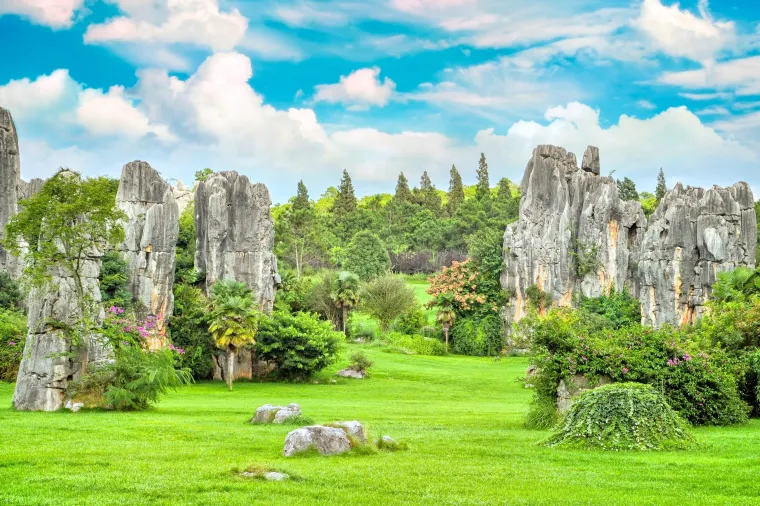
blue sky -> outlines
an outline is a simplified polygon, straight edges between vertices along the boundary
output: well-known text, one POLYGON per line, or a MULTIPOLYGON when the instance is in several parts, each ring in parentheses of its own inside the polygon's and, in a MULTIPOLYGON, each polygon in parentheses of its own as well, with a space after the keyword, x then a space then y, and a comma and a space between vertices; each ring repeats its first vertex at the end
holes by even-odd
POLYGON ((11 110, 20 133, 23 177, 45 177, 62 165, 88 173, 118 175, 123 164, 134 159, 146 160, 168 177, 191 181, 197 168, 234 169, 268 185, 276 202, 294 194, 296 182, 303 177, 314 197, 339 180, 342 169, 350 170, 359 193, 391 192, 400 170, 415 182, 426 169, 439 187, 447 187, 449 167, 455 162, 467 182, 473 182, 480 152, 486 152, 493 180, 504 176, 519 181, 532 149, 540 143, 558 144, 581 155, 587 144, 600 146, 603 173, 632 177, 641 190, 653 190, 658 169, 664 168, 670 184, 725 185, 744 179, 760 192, 760 2, 749 0, 519 0, 0 0, 0 43, 4 48, 0 70, 0 106, 11 110))

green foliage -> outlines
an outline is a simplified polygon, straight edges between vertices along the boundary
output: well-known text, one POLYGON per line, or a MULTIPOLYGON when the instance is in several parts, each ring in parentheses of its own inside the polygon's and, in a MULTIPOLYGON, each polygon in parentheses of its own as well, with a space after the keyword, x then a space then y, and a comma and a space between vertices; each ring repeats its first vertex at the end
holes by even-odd
POLYGON ((189 285, 179 284, 174 286, 174 314, 169 323, 169 334, 174 344, 186 352, 179 357, 181 367, 189 368, 195 379, 209 379, 213 376, 214 362, 213 358, 216 348, 215 344, 208 330, 210 323, 209 302, 204 293, 201 289, 189 285))
POLYGON ((622 180, 617 180, 618 195, 621 200, 628 201, 639 201, 639 194, 637 191, 635 183, 627 177, 622 180))
POLYGON ((13 280, 7 272, 0 272, 0 309, 17 309, 22 306, 23 300, 19 285, 15 280, 13 280))
POLYGON ((335 201, 331 212, 337 217, 344 217, 355 211, 357 208, 357 201, 350 175, 344 169, 343 174, 335 201))
POLYGON ((303 381, 335 362, 343 337, 340 333, 334 332, 329 324, 318 319, 316 315, 308 313, 292 313, 275 310, 272 315, 261 319, 255 348, 256 357, 276 365, 275 373, 279 379, 303 381))
POLYGON ((402 172, 399 175, 393 199, 398 202, 412 202, 412 196, 409 185, 408 180, 402 172))
POLYGON ((667 192, 666 179, 661 167, 657 179, 656 191, 655 194, 656 202, 659 206, 660 201, 664 198, 667 192))
POLYGON ((418 195, 418 199, 421 206, 432 212, 435 216, 441 213, 441 198, 429 177, 429 176, 426 170, 421 177, 420 187, 418 195))
POLYGON ((641 192, 639 195, 639 199, 646 217, 649 218, 655 211, 659 202, 658 201, 655 195, 648 192, 641 192))
POLYGON ((484 200, 490 198, 490 188, 488 167, 485 156, 482 152, 481 155, 477 171, 477 175, 476 198, 479 200, 484 200))
POLYGON ((195 181, 199 182, 203 182, 207 180, 214 172, 212 169, 208 168, 204 168, 204 169, 196 171, 194 175, 195 179, 195 181))
POLYGON ((342 310, 341 320, 344 334, 346 333, 347 329, 348 311, 352 309, 358 305, 360 301, 359 289, 360 285, 360 281, 358 276, 351 272, 345 271, 341 271, 335 279, 332 285, 333 289, 331 296, 333 303, 342 310))
POLYGON ((740 266, 734 270, 718 274, 718 281, 714 284, 712 296, 718 301, 743 301, 747 296, 760 295, 760 268, 754 270, 744 266, 740 266))
POLYGON ((423 328, 427 325, 428 319, 425 313, 418 305, 414 305, 414 306, 401 313, 392 325, 393 330, 400 333, 410 335, 419 334, 423 328))
POLYGON ((374 362, 368 359, 366 355, 362 351, 358 351, 353 353, 350 357, 349 368, 357 372, 364 373, 374 366, 374 362))
POLYGON ((390 268, 390 260, 388 252, 379 237, 370 231, 364 230, 355 235, 346 249, 345 256, 344 268, 358 275, 361 280, 366 281, 370 280, 389 272, 390 268))
POLYGON ((563 308, 550 310, 545 319, 532 314, 516 325, 515 331, 531 342, 531 360, 539 371, 533 380, 539 408, 555 401, 557 387, 561 379, 580 374, 592 380, 604 376, 615 382, 634 382, 650 384, 661 390, 672 407, 691 423, 702 425, 726 425, 747 421, 747 405, 741 400, 733 363, 723 351, 704 347, 699 340, 691 337, 688 330, 679 330, 666 327, 655 329, 634 325, 614 330, 607 322, 587 318, 589 313, 563 308))
POLYGON ((378 323, 382 331, 386 331, 394 320, 401 316, 404 312, 408 311, 416 305, 415 291, 408 287, 403 279, 392 275, 387 275, 373 280, 366 284, 362 289, 360 298, 362 311, 375 319, 378 323))
POLYGON ((607 319, 613 328, 618 328, 641 323, 641 307, 640 302, 629 294, 627 290, 617 291, 613 285, 609 295, 604 295, 594 298, 589 298, 582 295, 579 298, 579 307, 587 312, 601 316, 607 319))
POLYGON ((574 403, 563 421, 552 436, 542 443, 546 446, 609 450, 665 450, 690 448, 694 443, 694 439, 689 432, 688 426, 668 404, 662 394, 650 386, 636 383, 620 383, 601 387, 584 393, 574 403))
POLYGON ((179 221, 179 231, 176 249, 175 283, 188 282, 193 284, 196 280, 195 270, 194 266, 196 249, 196 234, 194 210, 194 202, 191 202, 185 209, 180 216, 179 221))
POLYGON ((306 309, 310 312, 316 313, 326 320, 332 322, 334 328, 339 328, 342 316, 342 308, 336 305, 333 295, 336 289, 336 273, 328 271, 324 273, 312 283, 305 299, 306 309))
POLYGON ((23 314, 9 309, 0 309, 0 382, 15 382, 24 349, 27 330, 27 326, 26 319, 23 314))
POLYGON ((756 215, 758 219, 757 239, 756 254, 756 265, 760 265, 760 201, 755 203, 755 209, 756 215))
POLYGON ((457 320, 452 329, 453 344, 452 348, 455 354, 474 356, 496 356, 500 354, 505 345, 502 319, 496 315, 489 315, 483 318, 470 317, 457 320))
POLYGON ((547 310, 551 305, 552 301, 551 294, 540 289, 537 284, 529 286, 526 290, 526 295, 529 305, 533 310, 541 312, 547 310))
POLYGON ((598 270, 601 264, 599 257, 600 246, 597 244, 587 244, 579 240, 573 234, 572 241, 572 247, 570 254, 573 261, 574 272, 577 278, 581 279, 590 274, 595 274, 598 270))
POLYGON ((387 351, 395 351, 407 354, 415 354, 433 356, 442 356, 447 354, 446 349, 443 343, 436 339, 428 338, 418 335, 407 335, 396 332, 389 332, 383 339, 392 346, 387 351))
POLYGON ((461 204, 465 201, 465 197, 462 179, 455 165, 452 165, 450 172, 450 177, 449 190, 447 196, 447 212, 453 217, 461 204))
POLYGON ((127 309, 132 307, 133 303, 133 297, 127 286, 129 266, 120 252, 111 250, 105 254, 102 261, 99 279, 100 283, 101 301, 106 306, 115 306, 127 309))
POLYGON ((307 310, 307 299, 312 286, 312 281, 305 279, 298 280, 295 274, 292 271, 285 270, 280 271, 281 279, 281 285, 276 293, 275 302, 275 306, 282 310, 288 310, 292 312, 304 311, 307 310))

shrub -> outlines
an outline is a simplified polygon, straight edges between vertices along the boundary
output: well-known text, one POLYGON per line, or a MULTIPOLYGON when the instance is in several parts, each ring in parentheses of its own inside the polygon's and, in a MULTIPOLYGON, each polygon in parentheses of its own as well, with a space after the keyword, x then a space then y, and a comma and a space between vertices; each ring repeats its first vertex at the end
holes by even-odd
POLYGON ((176 248, 176 258, 175 283, 186 282, 195 278, 194 266, 196 247, 196 235, 194 202, 190 202, 180 216, 179 221, 179 230, 176 248))
POLYGON ((453 351, 457 354, 475 356, 496 356, 504 349, 503 327, 502 320, 493 314, 481 319, 474 317, 466 318, 456 321, 452 329, 453 345, 453 351))
POLYGON ((390 268, 390 259, 387 251, 380 238, 371 232, 364 230, 357 233, 352 239, 345 251, 345 259, 343 263, 343 268, 358 275, 361 280, 368 281, 389 272, 390 268))
POLYGON ((21 308, 23 301, 22 295, 18 283, 11 278, 8 272, 0 272, 0 309, 16 309, 21 308))
POLYGON ((412 335, 420 333, 426 325, 428 321, 426 314, 417 304, 401 314, 395 321, 392 326, 392 329, 403 334, 412 335))
POLYGON ((641 307, 640 302, 629 294, 627 290, 617 291, 612 287, 609 295, 604 295, 594 298, 588 298, 582 295, 579 300, 579 307, 587 312, 604 317, 609 321, 611 327, 618 328, 641 323, 641 307))
POLYGON ((392 322, 402 314, 415 306, 416 302, 414 291, 408 287, 403 279, 393 276, 382 276, 368 283, 362 289, 360 297, 362 311, 376 319, 382 331, 386 331, 392 322))
POLYGON ((180 356, 180 366, 189 368, 195 379, 210 379, 213 375, 215 346, 208 329, 210 323, 209 302, 202 290, 189 285, 180 284, 175 286, 174 291, 175 300, 174 315, 169 322, 169 334, 173 343, 184 350, 184 354, 180 356))
POLYGON ((417 335, 405 335, 395 332, 391 332, 386 335, 385 339, 389 344, 403 352, 410 354, 415 354, 433 356, 441 356, 446 355, 445 345, 438 340, 424 337, 417 335))
POLYGON ((133 299, 132 295, 127 286, 129 266, 119 251, 109 251, 104 255, 99 276, 101 297, 103 304, 127 309, 132 307, 133 299))
POLYGON ((308 313, 291 313, 276 310, 272 315, 261 319, 254 349, 258 358, 272 363, 276 366, 275 373, 279 378, 287 380, 304 380, 333 363, 336 359, 343 336, 332 330, 330 324, 319 320, 316 315, 308 313))
POLYGON ((334 328, 339 328, 342 316, 342 309, 335 304, 333 297, 335 286, 336 273, 327 271, 312 284, 306 296, 305 301, 306 309, 310 312, 316 313, 326 320, 332 322, 334 328))
POLYGON ((601 387, 586 392, 577 399, 561 424, 552 436, 542 443, 547 447, 556 447, 592 448, 606 450, 659 450, 688 448, 694 441, 688 430, 688 426, 673 410, 662 395, 650 386, 636 383, 620 383, 601 387))
POLYGON ((358 351, 353 353, 350 358, 349 368, 357 372, 363 373, 367 371, 374 366, 374 362, 368 359, 363 352, 358 351))
POLYGON ((13 311, 5 309, 0 309, 0 381, 7 382, 16 382, 18 371, 24 348, 27 330, 26 320, 23 314, 13 311))

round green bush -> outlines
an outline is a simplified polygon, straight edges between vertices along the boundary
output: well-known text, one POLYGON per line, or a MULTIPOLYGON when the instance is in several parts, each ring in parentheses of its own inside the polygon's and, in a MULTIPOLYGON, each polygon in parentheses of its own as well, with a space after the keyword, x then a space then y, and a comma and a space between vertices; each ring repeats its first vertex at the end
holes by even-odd
POLYGON ((555 434, 542 443, 549 447, 563 447, 610 450, 650 450, 681 449, 689 447, 694 441, 688 430, 688 426, 667 403, 663 395, 648 385, 636 383, 618 383, 604 386, 583 393, 574 403, 565 418, 555 430, 555 434))

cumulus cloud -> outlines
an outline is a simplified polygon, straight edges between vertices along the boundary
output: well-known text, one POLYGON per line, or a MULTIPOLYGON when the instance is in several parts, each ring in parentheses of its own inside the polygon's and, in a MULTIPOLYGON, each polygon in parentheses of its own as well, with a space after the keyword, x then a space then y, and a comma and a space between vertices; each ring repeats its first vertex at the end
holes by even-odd
POLYGON ((752 56, 750 57, 742 58, 725 61, 704 69, 663 73, 658 79, 658 82, 690 89, 703 90, 733 90, 738 95, 760 95, 760 56, 752 56))
POLYGON ((84 2, 83 0, 0 0, 0 15, 5 14, 16 14, 27 18, 36 23, 52 27, 57 29, 70 27, 73 23, 75 14, 82 6, 84 2))
POLYGON ((72 91, 76 91, 77 84, 69 75, 68 71, 64 69, 59 69, 48 75, 43 75, 33 80, 26 78, 11 81, 0 87, 0 106, 10 110, 15 115, 22 115, 32 114, 36 111, 43 111, 52 109, 56 104, 65 98, 66 94, 72 91))
POLYGON ((338 83, 317 85, 315 89, 314 102, 341 103, 355 109, 365 108, 371 105, 382 107, 386 105, 395 91, 396 85, 388 76, 382 82, 379 77, 380 73, 380 67, 358 69, 347 76, 341 76, 338 83))
POLYGON ((171 44, 187 44, 209 48, 215 51, 223 51, 233 49, 244 37, 249 21, 235 8, 225 12, 220 9, 218 0, 165 0, 165 2, 141 2, 134 0, 116 0, 114 1, 127 15, 110 19, 100 24, 89 25, 84 37, 85 42, 94 43, 129 42, 171 44))
POLYGON ((707 0, 699 0, 698 5, 699 16, 680 8, 678 2, 666 7, 660 0, 644 0, 641 6, 640 16, 635 23, 639 30, 646 34, 656 47, 666 54, 677 57, 681 57, 704 63, 708 63, 714 60, 716 55, 736 41, 736 28, 734 22, 714 20, 709 11, 707 0))

